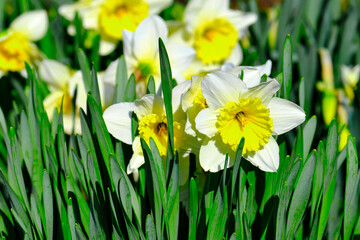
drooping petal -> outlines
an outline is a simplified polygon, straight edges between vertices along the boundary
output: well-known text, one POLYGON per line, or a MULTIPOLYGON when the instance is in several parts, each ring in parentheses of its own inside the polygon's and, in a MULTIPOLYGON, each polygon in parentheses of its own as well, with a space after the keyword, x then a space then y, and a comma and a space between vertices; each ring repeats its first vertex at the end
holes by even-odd
POLYGON ((36 11, 31 11, 24 13, 18 17, 11 23, 10 27, 11 31, 18 32, 26 36, 29 40, 33 41, 37 41, 44 37, 47 31, 48 27, 48 18, 47 14, 45 10, 34 10, 36 11))
POLYGON ((110 64, 105 71, 103 77, 103 81, 108 84, 114 86, 116 85, 116 73, 119 61, 119 59, 116 59, 116 60, 110 63, 110 64))
POLYGON ((273 137, 270 136, 269 141, 263 148, 255 152, 251 155, 245 156, 243 156, 255 166, 259 167, 259 169, 260 169, 267 172, 276 172, 279 166, 279 147, 276 141, 273 137))
POLYGON ((276 135, 282 134, 291 130, 300 124, 305 121, 305 113, 303 109, 294 103, 290 101, 275 97, 272 98, 267 107, 270 109, 270 116, 273 120, 274 132, 276 135))
POLYGON ((134 140, 133 145, 132 143, 133 154, 131 158, 127 167, 127 174, 130 174, 139 168, 139 167, 145 163, 143 154, 140 141, 140 137, 138 135, 134 140))
POLYGON ((168 31, 165 21, 160 17, 155 15, 151 15, 142 21, 138 26, 134 34, 133 51, 134 55, 139 59, 156 59, 158 52, 158 44, 159 38, 166 42, 168 31))
POLYGON ((165 47, 167 47, 167 51, 169 56, 171 56, 170 58, 170 62, 172 69, 175 69, 180 72, 186 70, 194 58, 196 53, 194 49, 188 46, 182 44, 170 43, 165 47))
POLYGON ((271 73, 272 62, 269 58, 269 60, 267 60, 265 64, 257 66, 254 66, 254 68, 258 69, 260 73, 260 77, 261 76, 265 74, 269 76, 271 73))
POLYGON ((256 86, 250 89, 241 96, 242 98, 246 98, 251 97, 249 98, 254 98, 256 97, 261 99, 263 104, 263 105, 267 106, 267 105, 271 99, 272 99, 274 94, 279 90, 280 86, 280 85, 275 79, 271 79, 271 80, 256 86))
POLYGON ((190 88, 188 90, 182 97, 182 107, 184 111, 185 111, 189 110, 187 109, 193 106, 193 103, 195 98, 201 89, 201 82, 203 79, 202 77, 198 76, 195 76, 191 77, 191 80, 185 81, 191 84, 190 88))
POLYGON ((175 87, 172 90, 172 104, 173 112, 176 112, 181 106, 181 101, 182 97, 189 89, 191 85, 191 81, 186 81, 184 82, 179 84, 175 87))
POLYGON ((102 56, 106 56, 108 55, 115 50, 116 46, 116 43, 110 41, 102 40, 104 39, 100 40, 99 53, 102 56))
POLYGON ((57 61, 48 59, 44 59, 39 65, 39 72, 41 79, 45 81, 50 84, 57 86, 59 89, 67 85, 70 80, 70 73, 69 68, 65 65, 57 61))
POLYGON ((137 116, 138 119, 140 120, 144 117, 150 114, 154 114, 161 115, 165 114, 164 106, 164 102, 162 98, 156 95, 151 94, 147 94, 140 99, 135 101, 134 104, 134 111, 137 116))
POLYGON ((171 5, 172 1, 173 0, 146 0, 149 6, 149 14, 157 14, 170 5, 171 5))
POLYGON ((127 144, 132 144, 131 118, 134 107, 133 103, 124 102, 112 105, 105 110, 103 116, 106 125, 108 130, 114 137, 127 144))
POLYGON ((211 138, 212 137, 218 132, 218 130, 216 126, 217 120, 217 116, 219 112, 219 110, 218 109, 210 108, 206 108, 202 110, 201 110, 195 119, 196 127, 197 130, 201 133, 211 138))
POLYGON ((209 107, 215 108, 220 107, 231 101, 233 102, 237 102, 241 94, 248 90, 244 82, 240 80, 240 79, 229 73, 220 71, 216 71, 211 73, 210 73, 202 80, 201 87, 203 95, 205 98, 209 107))
MULTIPOLYGON (((216 138, 210 139, 208 138, 203 141, 201 148, 200 147, 199 158, 200 164, 204 171, 217 172, 223 169, 224 169, 226 153, 227 148, 226 147, 221 141, 217 141, 216 138)), ((230 159, 228 162, 228 167, 232 165, 232 163, 230 159)))

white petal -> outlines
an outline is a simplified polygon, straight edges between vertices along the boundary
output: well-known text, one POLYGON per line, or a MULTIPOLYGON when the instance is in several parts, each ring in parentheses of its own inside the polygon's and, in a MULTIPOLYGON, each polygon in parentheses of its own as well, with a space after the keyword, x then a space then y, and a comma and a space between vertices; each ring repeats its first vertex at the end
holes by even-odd
POLYGON ((160 115, 165 114, 164 106, 164 102, 162 98, 156 95, 150 94, 148 94, 144 96, 139 100, 135 100, 134 105, 134 111, 137 116, 138 119, 140 120, 144 117, 150 114, 155 114, 160 115))
MULTIPOLYGON (((199 158, 200 164, 204 171, 217 172, 223 169, 224 169, 226 153, 226 147, 224 146, 220 146, 220 141, 216 141, 215 139, 210 139, 208 138, 203 141, 201 148, 200 147, 199 158)), ((232 165, 230 160, 229 162, 228 160, 228 167, 232 165)))
POLYGON ((252 88, 247 92, 242 95, 242 98, 249 98, 247 97, 253 98, 257 97, 261 99, 263 104, 266 106, 273 97, 274 94, 279 90, 280 86, 280 84, 274 79, 273 79, 266 82, 256 86, 252 88))
POLYGON ((48 27, 48 18, 47 14, 45 10, 37 10, 33 11, 30 11, 22 14, 14 20, 10 26, 11 31, 18 32, 27 36, 29 40, 34 41, 40 40, 40 39, 44 37, 47 31, 48 27))
POLYGON ((75 115, 75 119, 73 119, 73 114, 71 113, 68 114, 63 114, 63 122, 64 132, 69 135, 72 134, 73 131, 73 129, 75 134, 81 134, 81 122, 80 117, 79 115, 75 115))
POLYGON ((279 166, 279 147, 276 141, 273 137, 270 136, 269 141, 261 150, 257 151, 252 155, 249 155, 245 157, 248 161, 250 161, 253 165, 258 167, 262 170, 268 172, 276 172, 279 166))
POLYGON ((139 168, 139 167, 145 163, 143 154, 140 141, 140 137, 138 135, 134 140, 133 145, 132 143, 133 154, 131 158, 127 167, 127 174, 130 174, 139 168))
POLYGON ((127 144, 132 144, 131 118, 134 106, 134 103, 123 102, 116 104, 112 105, 105 110, 103 116, 106 125, 108 130, 114 137, 127 144))
POLYGON ((188 46, 181 44, 171 43, 170 45, 170 43, 166 45, 169 58, 172 70, 173 71, 181 72, 187 69, 190 64, 194 58, 196 53, 194 49, 188 46))
POLYGON ((243 53, 239 43, 237 43, 233 49, 230 55, 225 61, 233 64, 236 66, 240 64, 242 62, 243 58, 243 53))
POLYGON ((172 89, 172 104, 173 112, 176 112, 181 105, 181 101, 182 97, 189 89, 191 85, 191 81, 187 81, 183 82, 172 89))
POLYGON ((236 67, 227 71, 235 76, 240 78, 241 72, 243 72, 243 80, 247 87, 247 88, 251 88, 256 86, 260 84, 261 80, 261 76, 259 70, 253 67, 239 66, 240 67, 236 67))
POLYGON ((67 84, 70 80, 70 73, 69 68, 65 65, 57 61, 48 59, 44 59, 39 65, 39 74, 42 80, 46 81, 47 83, 55 85, 60 88, 61 88, 67 84))
POLYGON ((195 119, 196 127, 197 130, 201 133, 211 138, 212 137, 218 132, 218 130, 216 126, 217 120, 217 116, 220 110, 211 108, 206 108, 202 110, 201 110, 195 119))
POLYGON ((170 5, 171 5, 172 1, 173 0, 146 0, 149 6, 149 14, 157 14, 161 12, 164 9, 170 5))
POLYGON ((103 78, 103 81, 108 84, 114 86, 116 86, 116 74, 119 61, 119 59, 116 59, 116 60, 110 63, 110 64, 105 71, 103 78))
POLYGON ((201 82, 203 79, 202 77, 198 76, 193 76, 191 79, 191 80, 186 81, 191 83, 191 85, 187 92, 185 93, 184 94, 182 98, 182 107, 184 111, 187 111, 188 108, 193 106, 193 102, 195 98, 201 89, 201 82))
POLYGON ((305 113, 303 109, 294 103, 290 101, 276 97, 271 99, 271 100, 267 106, 270 110, 270 117, 273 119, 274 133, 278 135, 287 132, 291 130, 300 124, 304 122, 305 118, 305 113))
POLYGON ((45 98, 43 102, 43 103, 45 110, 46 111, 49 118, 49 120, 51 120, 54 109, 58 108, 57 107, 57 102, 61 100, 64 94, 63 92, 58 90, 59 91, 53 91, 48 95, 45 98))
POLYGON ((122 32, 123 40, 124 57, 133 55, 133 51, 134 33, 124 29, 122 32))
POLYGON ((76 71, 71 77, 68 88, 69 92, 72 95, 70 96, 74 96, 75 92, 75 88, 77 90, 76 94, 76 104, 77 106, 82 108, 85 110, 86 108, 87 94, 84 83, 82 73, 81 71, 76 71))
POLYGON ((135 32, 134 37, 133 52, 138 59, 156 59, 158 52, 158 40, 160 36, 165 43, 167 39, 168 31, 165 21, 160 17, 155 15, 151 15, 142 21, 138 26, 135 32))
POLYGON ((257 21, 257 15, 254 13, 247 13, 237 10, 232 10, 230 9, 225 12, 223 12, 222 11, 221 16, 226 18, 233 24, 234 24, 236 29, 240 32, 245 29, 249 27, 249 26, 257 21))
POLYGON ((0 79, 4 76, 4 72, 0 70, 0 79))
POLYGON ((209 106, 215 108, 223 106, 230 101, 234 102, 238 101, 241 94, 247 90, 245 83, 238 78, 231 74, 226 72, 218 71, 210 73, 202 80, 201 86, 202 92, 209 106))
POLYGON ((264 75, 265 73, 268 77, 271 73, 272 62, 269 58, 269 60, 267 60, 265 64, 257 66, 254 66, 254 68, 258 69, 260 73, 260 76, 264 75))
POLYGON ((102 39, 101 41, 100 39, 99 53, 101 56, 105 56, 108 55, 115 50, 116 46, 116 43, 108 41, 102 39))

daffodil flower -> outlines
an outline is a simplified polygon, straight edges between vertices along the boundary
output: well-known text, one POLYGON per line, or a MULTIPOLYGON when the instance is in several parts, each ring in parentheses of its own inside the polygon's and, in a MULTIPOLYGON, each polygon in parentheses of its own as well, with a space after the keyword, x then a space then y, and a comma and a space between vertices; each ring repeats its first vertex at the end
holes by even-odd
MULTIPOLYGON (((150 76, 153 76, 155 81, 156 89, 159 90, 161 81, 161 77, 158 44, 159 38, 162 38, 167 50, 172 70, 172 75, 179 83, 185 80, 182 75, 182 72, 187 68, 194 57, 195 53, 191 47, 171 42, 167 40, 168 30, 165 22, 159 17, 153 14, 141 22, 134 33, 124 30, 123 29, 124 52, 128 74, 134 73, 136 81, 136 92, 138 97, 144 96, 146 92, 146 85, 150 76)), ((104 80, 110 84, 115 85, 115 80, 117 61, 109 66, 111 74, 106 75, 104 80)))
MULTIPOLYGON (((148 16, 152 14, 157 14, 162 10, 171 4, 172 0, 164 0, 160 1, 156 0, 81 0, 75 3, 62 5, 59 10, 60 14, 70 21, 73 21, 75 16, 75 12, 78 12, 82 20, 84 29, 92 29, 100 33, 101 37, 100 48, 100 55, 106 55, 110 53, 115 49, 117 41, 122 40, 123 39, 122 30, 125 29, 129 31, 134 32, 138 25, 148 16)), ((69 29, 69 33, 74 33, 73 27, 69 29)))
POLYGON ((350 101, 350 103, 352 103, 354 99, 354 90, 356 90, 358 81, 359 81, 360 71, 360 65, 357 65, 353 67, 352 68, 344 65, 342 65, 341 68, 341 76, 344 86, 345 92, 347 96, 350 101))
MULTIPOLYGON (((162 98, 156 95, 148 94, 137 100, 133 103, 124 102, 112 105, 104 111, 104 115, 103 115, 108 131, 117 139, 127 144, 132 144, 133 151, 133 155, 127 167, 127 173, 129 174, 137 171, 140 166, 144 164, 144 158, 140 143, 140 138, 143 138, 148 145, 151 137, 153 139, 158 149, 161 156, 165 159, 168 145, 168 125, 164 107, 164 102, 162 98), (131 131, 131 119, 132 113, 135 113, 139 122, 138 130, 139 132, 139 136, 133 137, 131 131)), ((187 180, 189 171, 189 165, 188 154, 192 145, 191 138, 184 132, 185 120, 182 116, 176 114, 180 102, 176 99, 173 103, 174 116, 173 114, 174 140, 174 148, 179 154, 179 158, 180 185, 185 184, 187 180)), ((175 99, 181 96, 174 93, 175 99)))
POLYGON ((22 72, 25 68, 25 62, 32 63, 36 59, 40 59, 40 52, 33 42, 42 39, 48 30, 48 20, 46 11, 42 10, 37 10, 35 11, 30 11, 19 16, 10 24, 9 28, 4 31, 0 32, 0 77, 6 74, 10 71, 15 72, 22 72))
POLYGON ((257 19, 257 15, 253 13, 247 13, 237 10, 229 9, 229 0, 191 0, 187 5, 184 14, 184 23, 185 27, 174 33, 173 37, 179 41, 183 40, 194 48, 196 52, 196 58, 190 67, 190 69, 186 76, 187 77, 195 74, 198 75, 202 73, 220 69, 221 63, 230 62, 236 65, 240 64, 242 57, 242 52, 238 41, 245 33, 249 25, 253 24, 257 19))
MULTIPOLYGON (((282 134, 294 128, 305 120, 305 113, 299 106, 287 100, 281 99, 273 96, 279 90, 280 86, 276 80, 271 79, 264 83, 259 84, 252 87, 248 87, 245 82, 230 73, 220 71, 216 71, 207 75, 201 82, 201 89, 206 102, 209 107, 202 110, 197 116, 195 120, 197 130, 206 136, 200 149, 200 163, 205 171, 216 172, 224 168, 226 152, 229 154, 229 158, 228 167, 232 165, 234 160, 236 151, 241 138, 245 139, 243 151, 243 156, 254 165, 259 167, 261 170, 273 172, 277 171, 279 164, 279 148, 277 142, 272 136, 282 134)), ((246 78, 246 72, 244 72, 244 78, 246 78)), ((260 78, 256 81, 260 83, 260 78)))
MULTIPOLYGON (((182 104, 183 111, 187 113, 187 126, 185 130, 188 134, 199 137, 201 140, 204 136, 196 130, 195 119, 199 112, 204 109, 208 107, 206 100, 202 93, 201 86, 201 82, 204 78, 197 76, 193 76, 190 81, 185 82, 180 84, 187 88, 185 92, 182 96, 181 104, 182 104)), ((261 77, 265 74, 270 76, 272 62, 269 59, 264 65, 256 66, 248 67, 250 66, 240 66, 236 67, 231 64, 227 64, 222 67, 223 71, 230 73, 238 78, 243 72, 243 81, 248 88, 253 87, 260 84, 261 77)))
MULTIPOLYGON (((59 111, 62 103, 64 132, 70 134, 73 132, 80 134, 81 130, 79 110, 81 108, 86 112, 86 105, 87 93, 84 85, 81 71, 75 71, 63 64, 54 60, 45 59, 39 65, 39 72, 40 78, 46 82, 51 93, 44 99, 44 107, 51 122, 54 110, 59 111), (75 91, 76 90, 75 110, 73 108, 73 102, 75 91), (73 115, 75 115, 75 119, 73 122, 73 115)), ((112 88, 105 86, 101 79, 101 74, 98 74, 99 88, 101 98, 104 105, 109 105, 110 98, 113 96, 112 88)))

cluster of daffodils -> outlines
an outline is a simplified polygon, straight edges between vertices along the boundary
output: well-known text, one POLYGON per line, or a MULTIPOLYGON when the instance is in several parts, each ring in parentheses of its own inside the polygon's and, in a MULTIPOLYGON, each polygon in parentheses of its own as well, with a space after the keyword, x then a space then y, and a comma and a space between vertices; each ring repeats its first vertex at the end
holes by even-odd
POLYGON ((33 42, 37 41, 44 37, 48 28, 48 20, 46 12, 43 10, 38 10, 34 11, 30 11, 19 16, 12 22, 8 28, 0 32, 0 78, 10 72, 19 72, 24 74, 25 66, 25 62, 32 64, 41 58, 41 53, 33 42))
POLYGON ((360 64, 353 67, 342 65, 341 68, 341 79, 343 84, 343 88, 335 88, 334 81, 334 76, 332 62, 330 54, 327 49, 320 49, 319 51, 322 68, 322 81, 317 83, 317 89, 323 93, 322 104, 324 121, 326 125, 329 125, 332 119, 336 118, 338 120, 341 131, 340 135, 339 150, 342 150, 346 145, 348 136, 351 135, 348 125, 350 116, 353 111, 354 92, 357 88, 360 76, 360 64))
MULTIPOLYGON (((100 45, 100 55, 107 55, 114 50, 118 41, 123 40, 123 30, 134 32, 139 24, 147 17, 150 15, 158 14, 163 9, 171 4, 172 0, 90 0, 81 0, 74 3, 61 6, 59 10, 60 14, 70 21, 74 20, 77 11, 82 20, 83 26, 86 29, 95 31, 100 34, 101 38, 100 45)), ((69 30, 69 34, 75 34, 74 26, 70 25, 69 30)))
MULTIPOLYGON (((180 183, 184 184, 187 180, 189 172, 189 160, 188 156, 190 152, 194 153, 198 158, 200 165, 204 171, 216 172, 224 168, 226 153, 229 157, 227 168, 233 165, 236 152, 240 141, 243 137, 245 141, 243 152, 243 156, 254 165, 265 171, 275 172, 279 165, 279 147, 273 136, 285 133, 302 123, 305 119, 305 113, 299 106, 287 100, 274 97, 280 86, 275 79, 268 78, 267 82, 261 83, 261 75, 270 73, 271 64, 269 60, 265 65, 256 67, 238 67, 225 71, 216 71, 208 74, 204 77, 194 77, 190 80, 177 85, 172 91, 173 97, 172 101, 175 150, 179 152, 180 183)), ((128 144, 132 144, 134 153, 127 168, 129 174, 137 170, 144 162, 143 154, 139 141, 141 137, 149 144, 150 137, 154 140, 159 150, 161 156, 165 157, 168 139, 168 125, 165 113, 163 99, 156 95, 146 95, 132 103, 120 103, 113 105, 106 109, 103 116, 109 132, 116 138, 128 144), (139 123, 138 129, 139 135, 133 136, 131 130, 131 117, 133 113, 137 116, 139 123)))

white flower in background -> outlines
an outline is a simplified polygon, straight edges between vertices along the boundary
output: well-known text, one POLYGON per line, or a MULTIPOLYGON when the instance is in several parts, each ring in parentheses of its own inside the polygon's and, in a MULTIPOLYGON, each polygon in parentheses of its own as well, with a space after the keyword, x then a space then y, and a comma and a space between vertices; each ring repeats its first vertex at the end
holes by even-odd
MULTIPOLYGON (((277 171, 279 164, 279 147, 272 135, 278 135, 289 131, 300 124, 305 120, 305 113, 299 106, 287 100, 281 99, 273 96, 279 89, 280 85, 276 80, 270 79, 264 83, 260 83, 260 78, 248 85, 237 77, 230 73, 220 71, 216 71, 207 75, 201 83, 201 91, 206 100, 208 107, 199 112, 195 120, 197 130, 206 136, 200 149, 200 163, 205 171, 216 172, 224 168, 226 152, 229 154, 229 160, 228 167, 232 165, 239 142, 244 137, 245 141, 243 152, 243 157, 262 170, 273 172, 277 171)), ((246 79, 247 71, 244 71, 244 79, 246 79)))
POLYGON ((196 57, 186 76, 187 80, 192 75, 220 69, 221 64, 228 62, 238 66, 242 60, 242 52, 238 40, 243 36, 250 24, 256 23, 257 15, 253 13, 247 13, 237 10, 230 9, 228 0, 191 0, 186 7, 184 14, 184 20, 185 28, 175 33, 173 37, 178 41, 184 40, 196 50, 196 57))
MULTIPOLYGON (((70 68, 63 64, 54 60, 45 59, 39 65, 39 72, 40 78, 46 82, 51 93, 45 98, 43 103, 49 119, 51 122, 53 115, 53 111, 55 110, 59 112, 61 107, 61 102, 63 105, 63 121, 65 133, 70 134, 74 131, 76 133, 81 133, 79 109, 81 108, 86 112, 86 107, 87 93, 84 85, 81 71, 70 70, 70 68), (73 102, 75 91, 77 89, 76 94, 75 109, 73 109, 73 102), (74 110, 75 112, 75 120, 73 121, 74 110)), ((98 74, 99 89, 102 102, 104 106, 110 105, 111 98, 113 95, 113 90, 112 90, 102 82, 101 73, 98 74)))
MULTIPOLYGON (((63 5, 59 8, 59 13, 65 18, 70 21, 74 21, 76 11, 81 18, 85 29, 92 29, 100 33, 101 37, 100 48, 100 55, 107 55, 115 49, 117 41, 122 40, 122 30, 125 29, 133 33, 141 21, 151 14, 157 14, 173 2, 170 0, 92 0, 81 0, 75 3, 63 5)), ((73 26, 69 32, 74 33, 73 26)))
MULTIPOLYGON (((126 62, 128 75, 134 72, 136 81, 136 89, 137 97, 141 97, 145 95, 146 91, 147 82, 151 74, 154 78, 157 92, 160 88, 161 78, 158 42, 160 37, 162 39, 166 47, 171 65, 173 78, 179 83, 185 80, 182 75, 182 72, 187 68, 194 57, 195 53, 193 49, 185 45, 174 43, 167 41, 168 30, 165 21, 158 16, 152 15, 141 22, 134 33, 124 30, 123 34, 124 54, 126 62)), ((114 61, 109 68, 108 74, 105 75, 104 81, 115 86, 115 80, 117 61, 114 61)))
MULTIPOLYGON (((148 145, 151 137, 153 139, 158 149, 161 156, 165 159, 168 145, 168 126, 165 112, 163 99, 156 95, 148 94, 132 103, 124 102, 112 105, 104 111, 103 117, 108 130, 114 137, 127 144, 132 144, 133 151, 133 155, 127 167, 127 173, 129 174, 137 170, 140 166, 144 164, 144 158, 139 138, 143 138, 148 145), (131 117, 133 112, 135 113, 139 122, 138 130, 140 134, 133 139, 131 128, 131 117)), ((185 121, 184 117, 176 113, 179 107, 180 100, 173 100, 173 107, 174 113, 173 117, 174 139, 174 148, 179 154, 179 185, 185 184, 188 178, 189 170, 189 161, 188 157, 192 143, 192 138, 184 133, 185 121)), ((180 99, 181 89, 173 91, 173 99, 180 99)))
POLYGON ((10 71, 16 72, 20 72, 25 69, 25 62, 31 63, 40 57, 40 52, 33 42, 39 40, 45 36, 48 28, 48 19, 46 11, 41 10, 27 12, 19 16, 10 24, 9 28, 1 32, 0 33, 0 77, 6 74, 10 71))
POLYGON ((348 98, 349 98, 350 102, 352 102, 354 98, 354 90, 356 90, 359 79, 360 73, 360 65, 357 65, 353 67, 352 68, 344 65, 342 65, 341 68, 341 76, 344 86, 345 91, 348 98))

